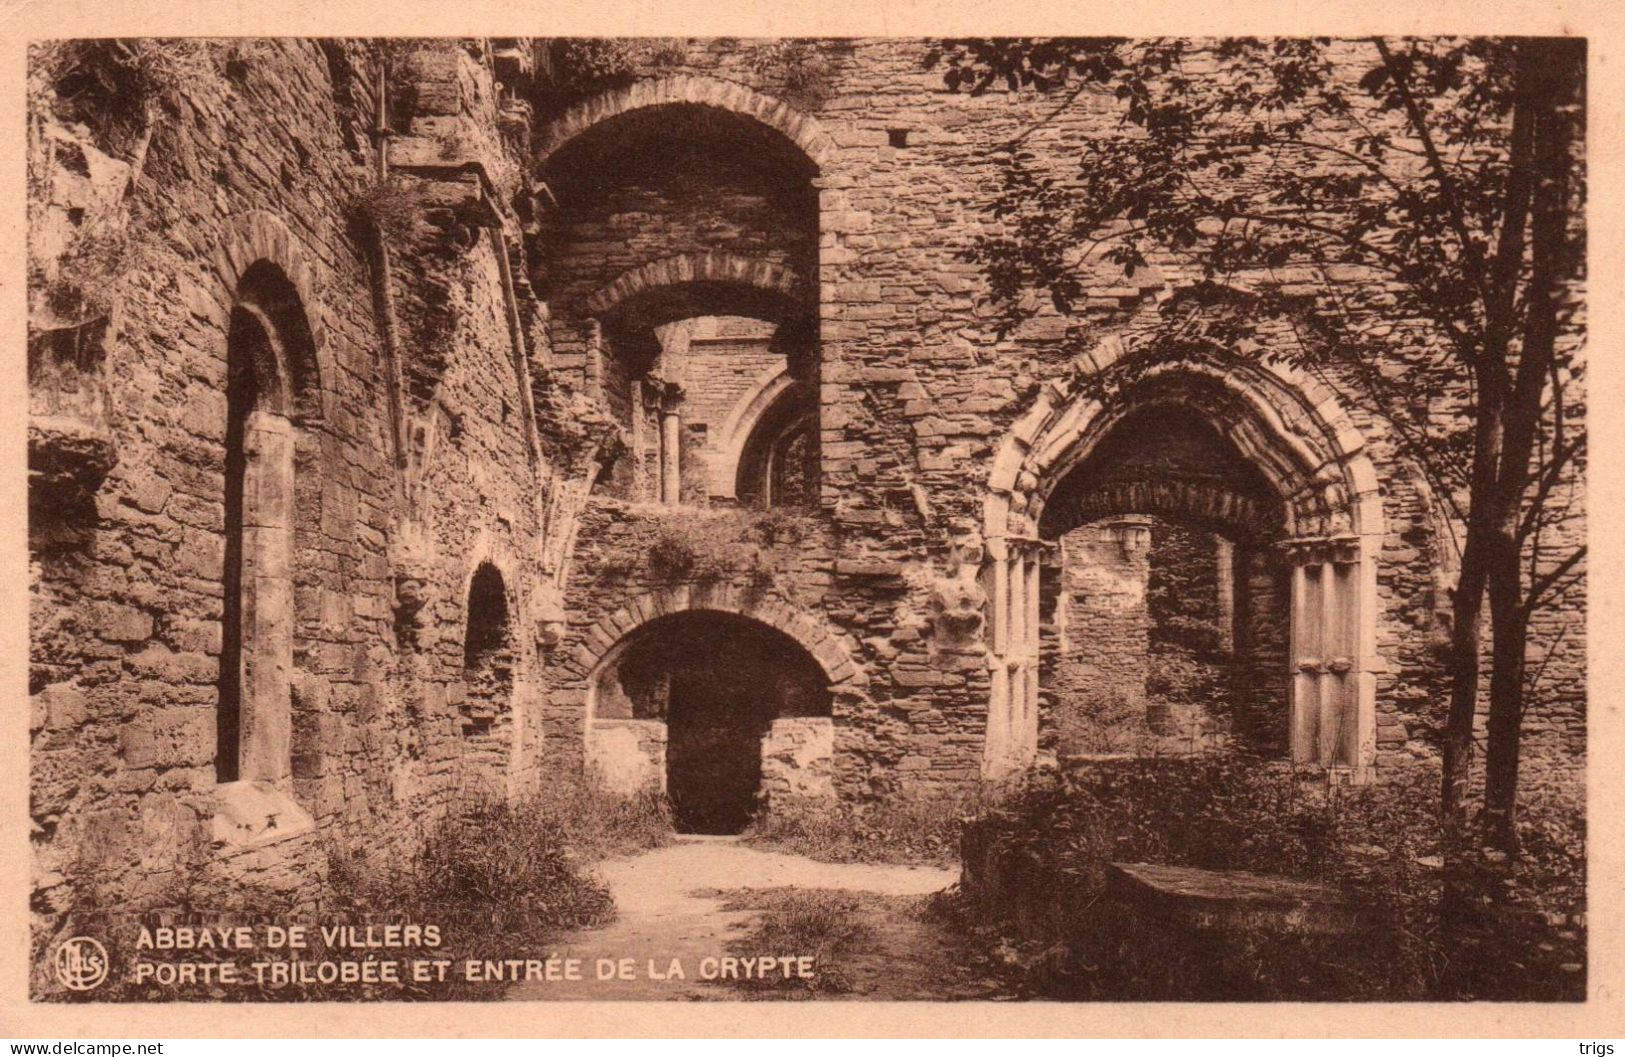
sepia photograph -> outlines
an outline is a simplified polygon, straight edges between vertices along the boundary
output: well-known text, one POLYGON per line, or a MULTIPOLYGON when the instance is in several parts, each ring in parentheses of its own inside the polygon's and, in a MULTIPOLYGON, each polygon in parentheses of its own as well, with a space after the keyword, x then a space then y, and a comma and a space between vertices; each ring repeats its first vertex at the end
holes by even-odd
POLYGON ((27 623, 28 997, 32 1003, 790 1002, 1583 1003, 1588 999, 1587 686, 1587 40, 1578 36, 1362 37, 39 37, 28 44, 25 108, 27 623))

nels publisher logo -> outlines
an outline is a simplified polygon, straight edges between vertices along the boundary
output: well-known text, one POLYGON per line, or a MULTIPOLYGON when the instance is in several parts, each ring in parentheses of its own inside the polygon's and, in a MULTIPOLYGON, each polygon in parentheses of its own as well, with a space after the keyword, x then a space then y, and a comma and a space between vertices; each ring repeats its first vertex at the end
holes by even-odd
POLYGON ((88 991, 102 984, 108 975, 109 960, 106 950, 98 940, 87 937, 73 937, 61 942, 56 951, 54 961, 55 972, 59 981, 67 988, 78 991, 88 991))

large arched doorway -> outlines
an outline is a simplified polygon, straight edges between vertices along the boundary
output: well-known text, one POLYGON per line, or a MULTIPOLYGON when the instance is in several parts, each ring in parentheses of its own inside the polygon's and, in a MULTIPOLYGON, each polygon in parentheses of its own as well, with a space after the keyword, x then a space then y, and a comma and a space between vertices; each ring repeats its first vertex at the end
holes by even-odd
POLYGON ((669 796, 679 831, 716 834, 738 833, 747 825, 768 793, 806 788, 828 778, 831 698, 829 681, 817 660, 784 632, 739 614, 693 609, 656 618, 632 631, 607 655, 594 676, 589 756, 613 786, 662 785, 669 796))
POLYGON ((1288 586, 1276 545, 1282 537, 1281 496, 1199 409, 1173 401, 1143 405, 1111 426, 1087 457, 1065 474, 1047 499, 1037 530, 1047 545, 1040 575, 1039 739, 1063 757, 1101 753, 1184 755, 1234 747, 1274 756, 1286 751, 1288 586))
POLYGON ((553 309, 553 354, 559 370, 573 372, 625 431, 628 449, 598 481, 608 497, 673 505, 761 503, 765 494, 811 506, 817 493, 819 360, 818 335, 820 186, 817 156, 828 144, 812 119, 740 85, 687 76, 639 82, 628 90, 608 92, 538 131, 538 165, 555 203, 538 220, 539 259, 547 263, 533 279, 553 309), (732 428, 756 378, 769 369, 795 379, 796 427, 771 450, 770 469, 747 479, 748 496, 738 497, 731 469, 739 453, 732 428))
MULTIPOLYGON (((1021 771, 1039 755, 1042 732, 1057 742, 1062 719, 1082 720, 1086 742, 1097 734, 1103 701, 1132 717, 1128 751, 1157 754, 1178 746, 1193 752, 1245 737, 1249 748, 1362 781, 1374 756, 1377 609, 1376 564, 1384 530, 1378 484, 1357 430, 1325 387, 1305 378, 1233 360, 1211 363, 1194 358, 1137 367, 1134 377, 1115 387, 1082 376, 1046 388, 997 453, 983 514, 991 687, 983 772, 994 779, 1021 771), (1162 661, 1185 666, 1186 685, 1170 696, 1168 674, 1148 670, 1162 661), (1195 608, 1181 614, 1169 601, 1190 602, 1195 608), (1183 620, 1187 634, 1169 633, 1183 620)), ((1104 375, 1126 352, 1115 341, 1093 351, 1090 367, 1104 375)))

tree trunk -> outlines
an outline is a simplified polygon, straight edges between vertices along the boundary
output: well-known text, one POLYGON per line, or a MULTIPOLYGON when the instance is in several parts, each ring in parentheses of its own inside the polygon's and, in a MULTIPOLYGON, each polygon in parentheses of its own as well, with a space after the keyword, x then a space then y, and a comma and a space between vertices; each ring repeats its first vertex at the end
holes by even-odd
POLYGON ((1449 663, 1451 690, 1443 747, 1443 775, 1441 793, 1441 815, 1448 834, 1459 836, 1465 822, 1464 813, 1474 751, 1473 733, 1480 677, 1482 611, 1487 575, 1482 533, 1469 528, 1453 603, 1449 663))
POLYGON ((1578 123, 1570 107, 1577 99, 1584 46, 1570 40, 1526 41, 1520 45, 1535 72, 1525 105, 1535 108, 1533 157, 1535 184, 1530 216, 1530 274, 1515 383, 1507 403, 1503 460, 1494 496, 1495 524, 1488 562, 1493 650, 1486 771, 1485 837, 1496 847, 1516 855, 1516 800, 1522 729, 1529 614, 1517 527, 1527 502, 1536 440, 1544 427, 1544 401, 1558 333, 1557 306, 1571 264, 1568 237, 1573 137, 1578 123))
POLYGON ((1517 854, 1516 799, 1520 758, 1528 624, 1524 608, 1515 543, 1510 549, 1510 570, 1494 570, 1490 590, 1492 625, 1492 664, 1487 746, 1484 832, 1489 844, 1510 854, 1517 854))

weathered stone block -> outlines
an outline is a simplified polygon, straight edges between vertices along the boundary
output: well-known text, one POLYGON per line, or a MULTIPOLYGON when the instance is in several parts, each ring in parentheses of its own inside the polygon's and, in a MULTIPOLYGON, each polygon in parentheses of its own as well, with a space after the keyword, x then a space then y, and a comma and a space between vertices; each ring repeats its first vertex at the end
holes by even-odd
POLYGON ((1134 909, 1153 918, 1193 928, 1250 929, 1259 928, 1283 932, 1320 933, 1351 933, 1370 921, 1373 909, 1362 905, 1351 893, 1326 885, 1236 870, 1224 871, 1140 863, 1112 863, 1108 870, 1108 885, 1115 896, 1134 909))

